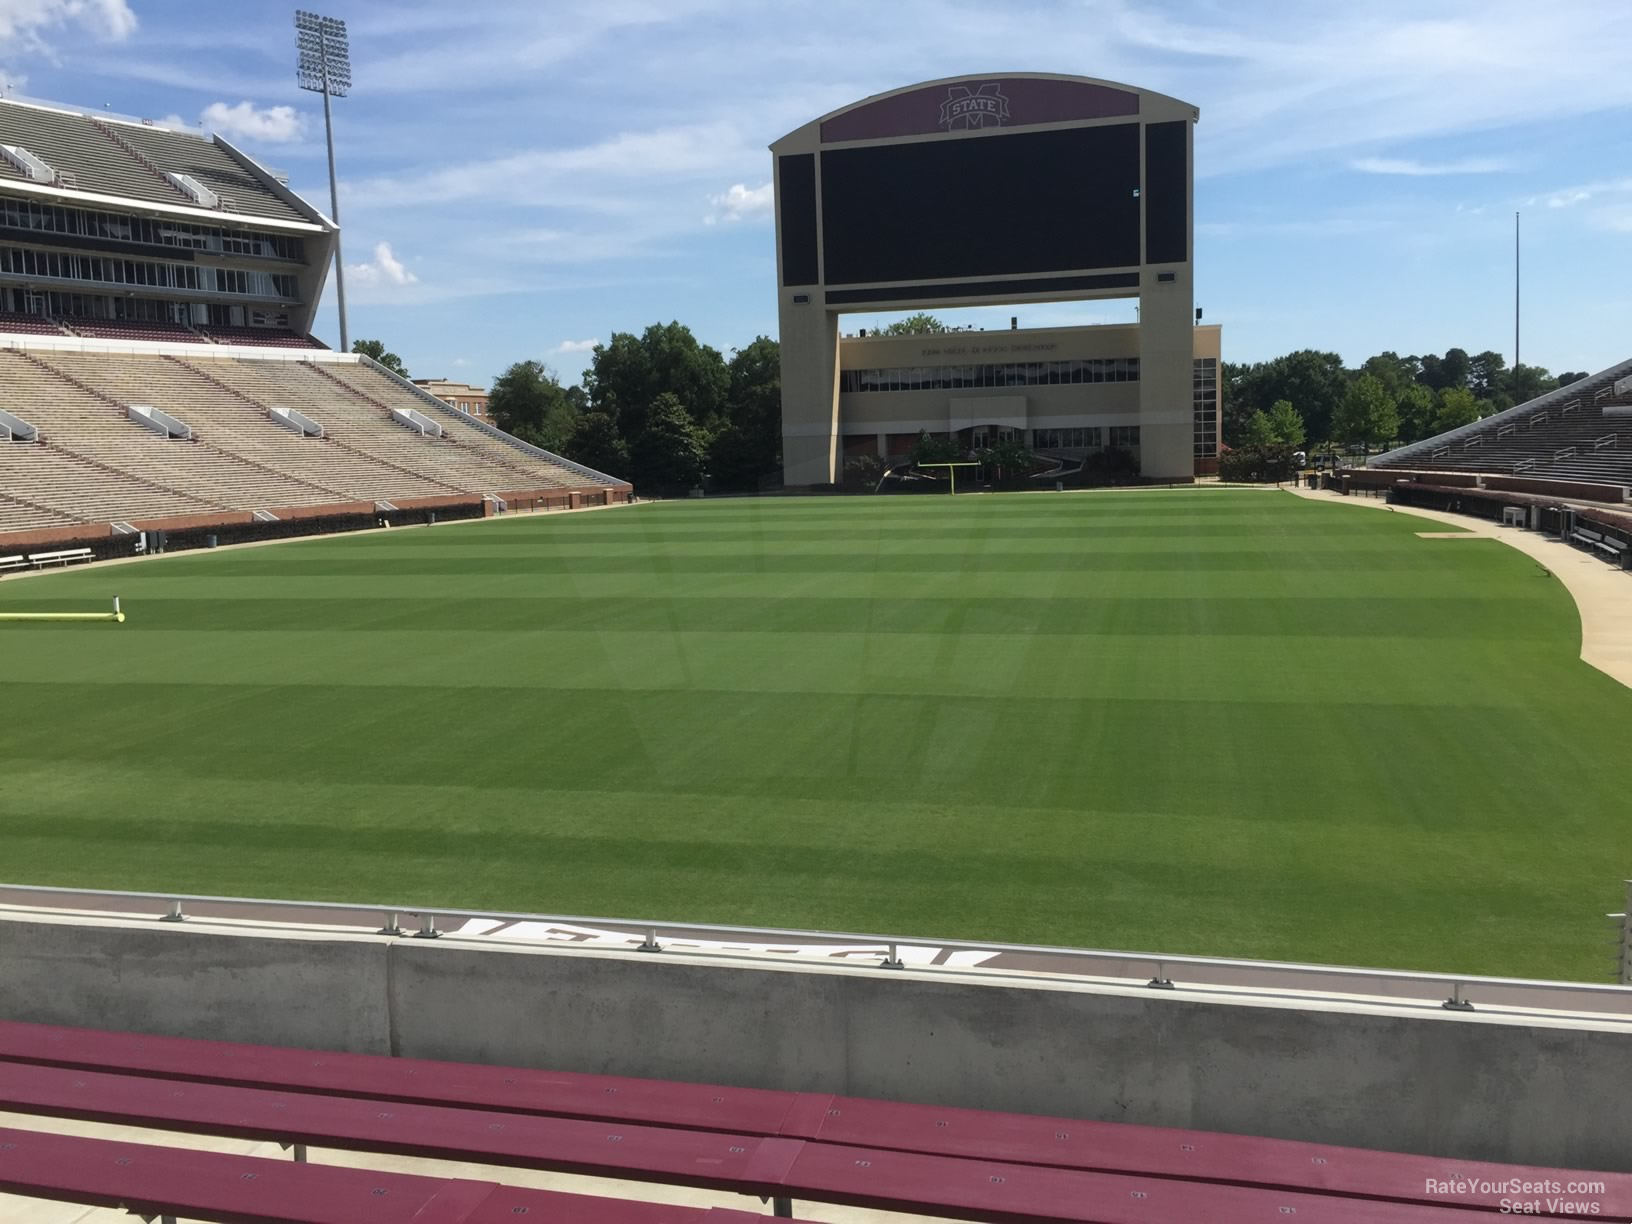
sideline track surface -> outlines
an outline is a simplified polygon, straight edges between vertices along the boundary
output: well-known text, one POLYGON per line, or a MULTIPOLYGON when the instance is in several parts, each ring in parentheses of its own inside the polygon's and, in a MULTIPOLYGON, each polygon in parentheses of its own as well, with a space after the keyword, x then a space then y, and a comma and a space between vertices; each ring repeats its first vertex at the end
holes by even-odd
MULTIPOLYGON (((152 559, 117 572, 126 626, 0 626, 0 687, 19 711, 0 747, 0 844, 13 878, 62 885, 326 899, 403 898, 426 904, 963 937, 1543 977, 1604 978, 1610 963, 1600 914, 1619 907, 1626 791, 1617 771, 1632 693, 1579 661, 1580 623, 1568 594, 1533 561, 1494 541, 1423 541, 1424 521, 1251 491, 697 502, 152 559)), ((110 579, 93 569, 0 585, 0 611, 103 602, 110 579)))

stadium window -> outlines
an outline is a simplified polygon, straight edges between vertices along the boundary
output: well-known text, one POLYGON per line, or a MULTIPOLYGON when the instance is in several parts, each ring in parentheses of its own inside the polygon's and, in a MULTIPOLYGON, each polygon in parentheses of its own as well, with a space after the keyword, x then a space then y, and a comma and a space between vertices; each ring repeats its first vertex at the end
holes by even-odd
POLYGON ((1110 440, 1112 446, 1127 448, 1140 446, 1140 426, 1112 426, 1110 430, 1110 440))

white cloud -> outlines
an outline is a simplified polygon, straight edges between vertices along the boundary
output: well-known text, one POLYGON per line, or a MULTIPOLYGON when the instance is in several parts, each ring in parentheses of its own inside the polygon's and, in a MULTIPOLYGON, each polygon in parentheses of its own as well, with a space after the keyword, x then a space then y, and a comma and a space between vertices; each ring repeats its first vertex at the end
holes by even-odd
POLYGON ((1591 198, 1591 192, 1584 190, 1576 190, 1556 194, 1547 198, 1546 203, 1549 208, 1563 208, 1587 201, 1591 198))
POLYGON ((373 261, 363 264, 346 264, 346 273, 360 287, 394 286, 403 287, 417 283, 419 278, 396 258, 388 242, 382 241, 375 245, 373 261))
POLYGON ((556 351, 563 354, 589 352, 602 342, 596 338, 577 340, 562 340, 556 351))
POLYGON ((43 34, 56 27, 73 25, 100 40, 114 42, 126 40, 137 28, 137 18, 125 0, 0 0, 0 47, 39 50, 48 48, 43 34))
POLYGON ((201 122, 207 128, 233 140, 239 139, 273 143, 287 143, 299 139, 304 131, 305 117, 288 104, 259 109, 247 100, 234 105, 218 102, 210 103, 201 114, 201 122))
POLYGON ((469 360, 463 357, 458 357, 453 360, 452 365, 457 368, 467 367, 471 364, 469 360))
POLYGON ((773 204, 773 192, 772 185, 768 180, 763 186, 751 189, 742 183, 733 184, 726 192, 709 196, 713 212, 703 218, 706 224, 713 224, 721 220, 732 223, 769 214, 773 204))
POLYGON ((1510 160, 1499 158, 1463 158, 1445 162, 1427 163, 1411 159, 1367 157, 1350 162, 1350 168, 1364 173, 1409 176, 1430 176, 1497 173, 1513 169, 1510 160))
POLYGON ((720 122, 622 132, 598 143, 568 148, 535 149, 435 168, 406 178, 383 177, 345 186, 348 195, 360 203, 381 206, 423 206, 469 199, 569 203, 576 208, 609 213, 628 213, 633 206, 626 187, 629 180, 654 180, 715 172, 749 155, 751 147, 732 123, 720 122))

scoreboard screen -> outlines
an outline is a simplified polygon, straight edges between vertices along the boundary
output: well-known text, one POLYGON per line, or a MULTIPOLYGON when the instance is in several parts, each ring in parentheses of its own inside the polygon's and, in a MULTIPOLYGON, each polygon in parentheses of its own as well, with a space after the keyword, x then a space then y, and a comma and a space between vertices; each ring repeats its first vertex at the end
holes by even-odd
MULTIPOLYGON (((1141 261, 1141 126, 1135 122, 1033 132, 830 149, 820 152, 822 262, 828 286, 986 276, 1023 275, 1137 266, 1141 261)), ((1180 160, 1177 167, 1147 167, 1146 174, 1156 183, 1184 182, 1182 128, 1180 141, 1152 142, 1149 155, 1180 160)))

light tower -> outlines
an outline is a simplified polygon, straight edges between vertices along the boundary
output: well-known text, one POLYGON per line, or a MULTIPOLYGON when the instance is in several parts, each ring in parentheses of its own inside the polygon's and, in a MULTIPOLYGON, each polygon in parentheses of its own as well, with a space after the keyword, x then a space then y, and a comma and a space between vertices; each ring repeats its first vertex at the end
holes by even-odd
MULTIPOLYGON (((331 199, 331 215, 337 227, 340 223, 330 97, 347 95, 351 86, 348 38, 344 21, 297 9, 295 16, 298 54, 297 73, 300 88, 323 94, 331 199)), ((336 230, 334 254, 341 351, 350 352, 340 235, 336 230)))

